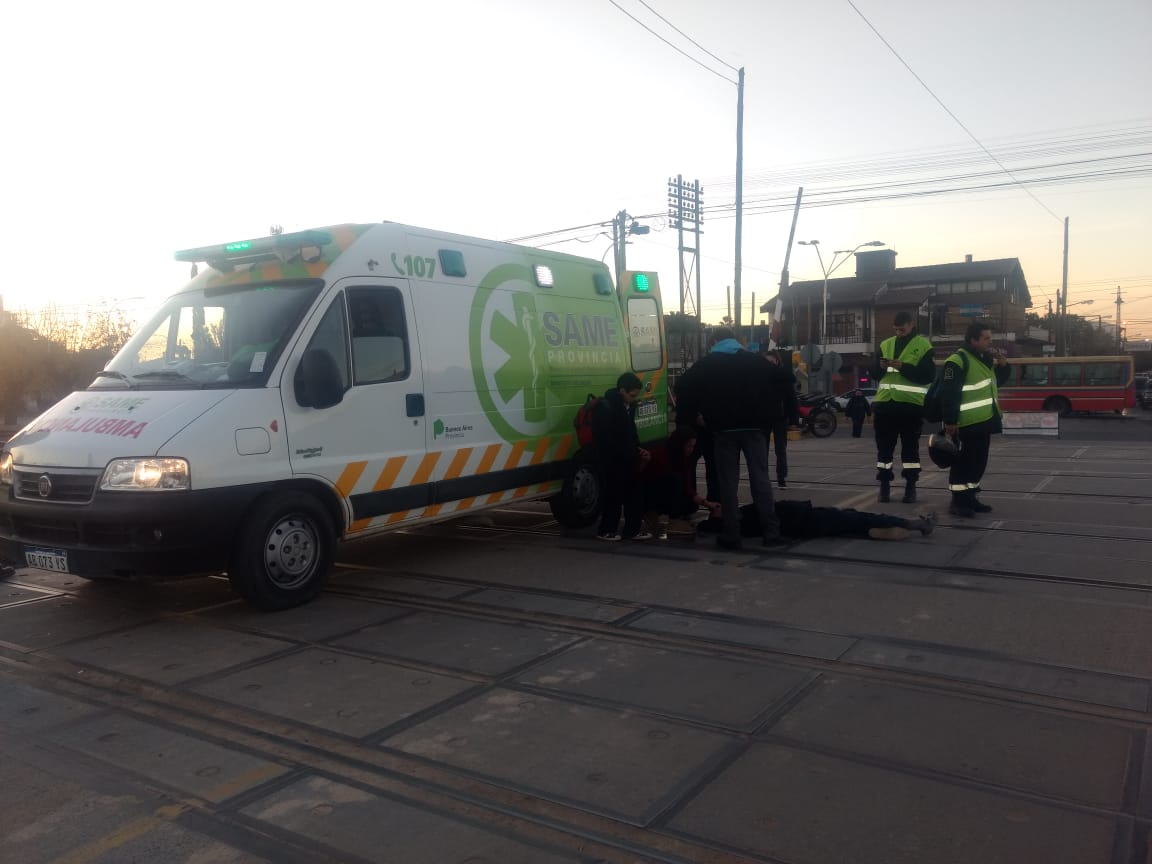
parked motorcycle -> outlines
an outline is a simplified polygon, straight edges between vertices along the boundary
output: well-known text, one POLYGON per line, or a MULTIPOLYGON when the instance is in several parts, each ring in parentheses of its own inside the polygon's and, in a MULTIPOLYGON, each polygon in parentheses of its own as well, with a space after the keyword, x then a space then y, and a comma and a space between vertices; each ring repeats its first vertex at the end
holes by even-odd
POLYGON ((798 397, 801 428, 815 437, 822 438, 830 436, 835 432, 838 424, 835 399, 831 395, 817 394, 815 395, 802 395, 798 397))

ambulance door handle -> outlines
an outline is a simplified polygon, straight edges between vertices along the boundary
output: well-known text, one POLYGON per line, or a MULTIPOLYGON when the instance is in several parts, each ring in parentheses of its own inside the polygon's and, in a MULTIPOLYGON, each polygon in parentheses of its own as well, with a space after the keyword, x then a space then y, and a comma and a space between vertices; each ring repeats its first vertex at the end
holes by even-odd
POLYGON ((410 393, 406 395, 406 412, 408 417, 413 418, 423 417, 425 413, 424 393, 410 393))

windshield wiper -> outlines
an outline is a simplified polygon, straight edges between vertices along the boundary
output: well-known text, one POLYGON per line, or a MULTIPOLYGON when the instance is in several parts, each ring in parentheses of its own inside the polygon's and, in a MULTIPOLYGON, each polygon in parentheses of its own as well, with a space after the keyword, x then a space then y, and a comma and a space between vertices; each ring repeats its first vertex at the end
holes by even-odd
POLYGON ((126 381, 130 380, 128 376, 118 371, 108 369, 110 370, 102 370, 96 374, 96 378, 105 377, 109 377, 126 381))
POLYGON ((177 382, 190 382, 202 388, 203 383, 179 372, 168 370, 161 371, 152 371, 139 373, 131 376, 133 380, 138 381, 147 379, 177 382))

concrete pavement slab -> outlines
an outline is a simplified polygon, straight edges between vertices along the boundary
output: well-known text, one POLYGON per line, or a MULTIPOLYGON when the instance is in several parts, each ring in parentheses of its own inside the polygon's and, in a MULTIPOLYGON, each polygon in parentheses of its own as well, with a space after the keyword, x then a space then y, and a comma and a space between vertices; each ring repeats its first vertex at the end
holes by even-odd
POLYGON ((187 681, 294 647, 294 643, 215 627, 194 620, 170 619, 151 624, 72 643, 55 652, 69 659, 162 684, 174 684, 187 681))
POLYGON ((32 600, 41 600, 61 596, 58 592, 48 589, 22 586, 15 584, 0 581, 0 608, 28 602, 32 600))
POLYGON ((0 641, 21 650, 38 650, 123 627, 141 624, 159 617, 157 613, 129 604, 62 596, 48 598, 15 606, 0 608, 0 641))
POLYGON ((199 613, 199 617, 214 624, 251 630, 273 636, 309 642, 318 642, 407 614, 412 611, 403 607, 367 601, 349 599, 328 595, 322 595, 307 604, 290 609, 271 613, 257 610, 239 601, 199 613))
POLYGON ((494 781, 620 818, 637 825, 646 823, 700 779, 733 742, 729 736, 632 713, 607 710, 527 693, 498 688, 387 739, 384 746, 478 774, 494 781))
POLYGON ((601 622, 609 622, 617 620, 635 612, 637 607, 621 604, 600 603, 569 597, 510 591, 497 589, 485 589, 467 597, 468 602, 522 611, 537 612, 601 622))
POLYGON ((242 810, 246 815, 363 860, 389 864, 440 864, 445 861, 465 864, 557 864, 587 860, 526 843, 515 838, 356 787, 309 775, 242 810))
POLYGON ((876 759, 1111 809, 1121 808, 1134 745, 1143 732, 1127 726, 1000 703, 836 676, 826 676, 765 733, 812 746, 856 753, 876 759))
POLYGON ((613 702, 735 729, 751 729, 767 710, 813 677, 809 671, 784 666, 759 664, 744 661, 597 639, 572 647, 551 660, 519 676, 520 683, 613 702))
POLYGON ((386 656, 409 659, 449 668, 490 675, 502 674, 578 640, 579 636, 541 628, 481 620, 475 618, 422 612, 393 621, 369 627, 354 634, 334 641, 335 646, 386 656))
POLYGON ((101 708, 81 701, 37 688, 19 681, 0 678, 0 726, 27 731, 41 731, 98 712, 101 708))
POLYGON ((135 864, 163 861, 167 864, 258 864, 267 860, 170 822, 181 809, 168 798, 117 782, 112 776, 97 776, 92 770, 79 770, 70 755, 30 744, 26 739, 8 737, 0 731, 0 762, 3 766, 3 781, 0 785, 0 858, 12 864, 135 864))
POLYGON ((1098 813, 1048 806, 1029 799, 991 792, 771 744, 755 744, 669 822, 671 828, 695 837, 797 864, 848 862, 855 864, 1069 864, 1111 864, 1116 821, 1098 813))
POLYGON ((978 570, 983 569, 1041 574, 1053 577, 1064 576, 1074 578, 1094 577, 1137 585, 1152 585, 1152 543, 1139 540, 1115 540, 1104 543, 1088 541, 1081 537, 1066 537, 1054 534, 1024 535, 1013 532, 986 532, 977 537, 967 551, 954 561, 954 565, 978 570))
POLYGON ((308 649, 302 652, 279 658, 197 685, 193 689, 208 696, 340 734, 359 738, 426 709, 443 700, 475 687, 476 683, 322 649, 308 649))
POLYGON ((1097 673, 1076 669, 992 657, 973 652, 951 651, 926 645, 916 646, 863 640, 844 655, 844 660, 865 665, 904 670, 921 674, 1006 687, 1016 690, 1143 712, 1148 710, 1150 694, 1149 682, 1141 678, 1097 673))
MULTIPOLYGON (((344 586, 386 591, 393 591, 433 598, 455 598, 476 590, 476 586, 432 579, 424 579, 393 574, 397 563, 390 561, 377 570, 367 566, 350 567, 346 566, 337 566, 332 577, 331 583, 336 589, 344 586)), ((342 549, 341 560, 346 560, 342 549)), ((356 557, 350 561, 358 561, 356 557)))
POLYGON ((697 639, 761 647, 782 653, 833 660, 845 653, 857 641, 852 638, 802 630, 767 622, 744 620, 730 620, 716 617, 667 612, 651 612, 626 625, 633 629, 682 635, 697 639))
POLYGON ((111 713, 90 718, 73 725, 50 732, 45 737, 64 747, 84 753, 103 762, 128 770, 173 789, 218 803, 275 779, 289 770, 286 766, 161 726, 116 713, 111 713))

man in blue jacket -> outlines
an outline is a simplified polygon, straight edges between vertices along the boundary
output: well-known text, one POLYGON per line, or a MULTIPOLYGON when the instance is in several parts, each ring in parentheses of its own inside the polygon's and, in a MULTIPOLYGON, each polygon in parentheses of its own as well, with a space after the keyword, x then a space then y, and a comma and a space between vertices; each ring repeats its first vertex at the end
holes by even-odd
POLYGON ((769 361, 762 356, 744 349, 730 328, 721 327, 713 330, 711 351, 685 372, 676 385, 678 410, 685 417, 701 416, 714 437, 714 454, 719 501, 723 515, 723 531, 716 541, 719 547, 735 551, 741 547, 738 490, 740 475, 740 454, 744 455, 753 500, 757 505, 765 546, 781 543, 778 521, 775 512, 765 429, 771 424, 768 406, 781 403, 783 398, 777 391, 782 381, 769 361))

